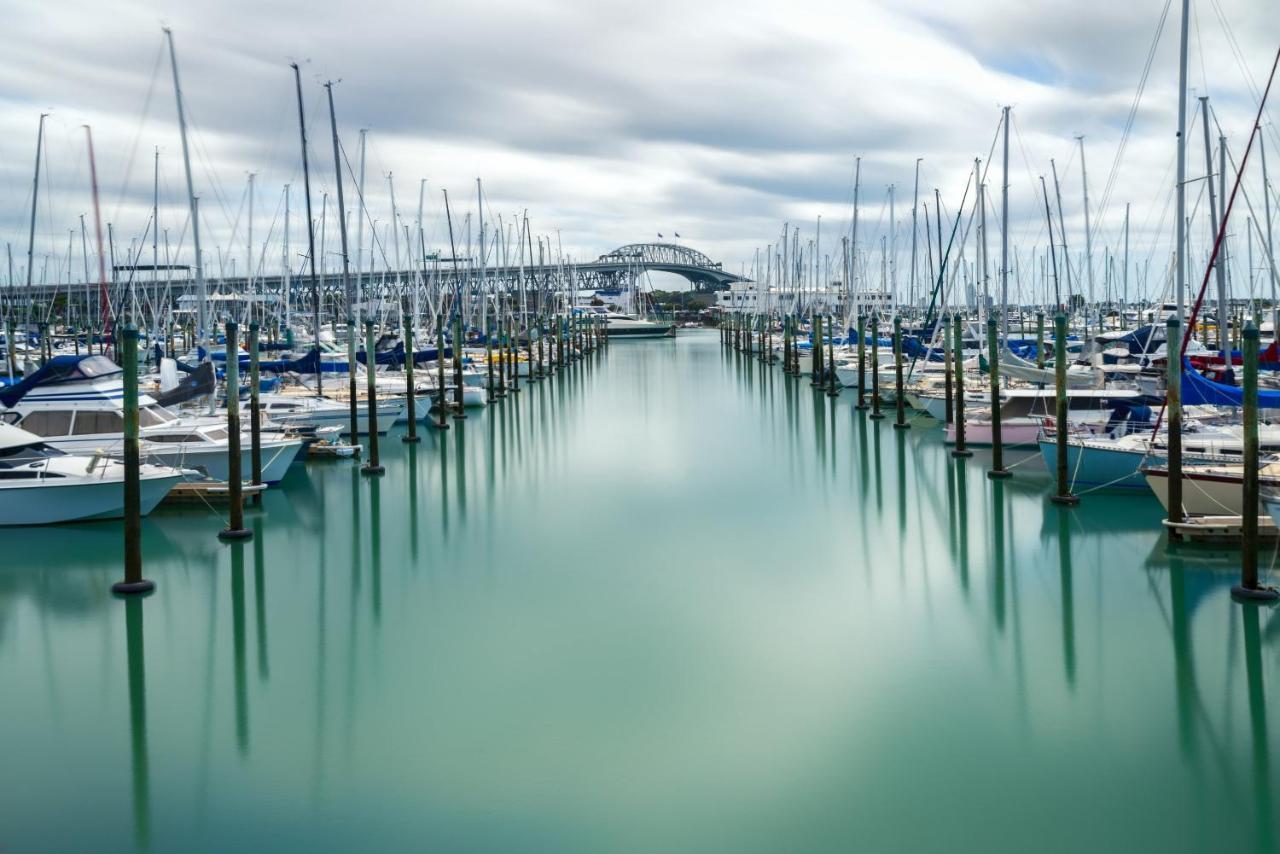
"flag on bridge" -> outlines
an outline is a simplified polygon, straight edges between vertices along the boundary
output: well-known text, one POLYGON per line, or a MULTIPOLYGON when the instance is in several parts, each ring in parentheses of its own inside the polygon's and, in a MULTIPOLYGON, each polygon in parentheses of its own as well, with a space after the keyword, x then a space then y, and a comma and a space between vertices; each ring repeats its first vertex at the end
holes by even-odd
POLYGON ((674 235, 676 238, 680 238, 680 236, 678 232, 674 232, 674 235))
POLYGON ((664 237, 662 233, 658 233, 657 236, 661 239, 664 237))

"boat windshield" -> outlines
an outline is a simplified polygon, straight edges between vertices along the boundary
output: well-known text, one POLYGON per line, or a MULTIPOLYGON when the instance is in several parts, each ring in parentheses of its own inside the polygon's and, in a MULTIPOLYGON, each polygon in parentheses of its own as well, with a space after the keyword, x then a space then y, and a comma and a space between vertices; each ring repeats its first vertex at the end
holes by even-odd
POLYGON ((16 446, 0 449, 0 469, 9 469, 50 458, 64 456, 65 452, 41 442, 16 446))
POLYGON ((160 405, 150 405, 142 407, 139 411, 139 422, 140 426, 145 427, 155 426, 177 420, 177 416, 160 405))

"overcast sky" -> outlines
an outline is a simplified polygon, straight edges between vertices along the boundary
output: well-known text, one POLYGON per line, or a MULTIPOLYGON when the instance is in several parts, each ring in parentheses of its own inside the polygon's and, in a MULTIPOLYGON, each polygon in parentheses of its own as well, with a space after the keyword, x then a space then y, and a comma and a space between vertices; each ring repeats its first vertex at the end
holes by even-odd
MULTIPOLYGON (((0 38, 0 232, 24 267, 38 115, 46 111, 46 163, 37 222, 36 277, 60 269, 73 228, 79 269, 79 215, 92 212, 82 124, 94 128, 103 213, 124 249, 148 227, 154 146, 160 148, 161 224, 176 246, 185 218, 185 193, 172 83, 160 26, 173 27, 190 120, 207 253, 244 264, 247 174, 257 172, 255 243, 280 232, 282 186, 293 183, 295 212, 302 208, 297 116, 290 60, 300 62, 311 144, 314 213, 335 183, 322 81, 333 79, 342 144, 354 166, 360 128, 368 128, 367 206, 380 227, 391 219, 386 176, 392 172, 402 221, 415 220, 420 179, 427 179, 426 234, 434 246, 446 242, 440 190, 449 189, 456 229, 475 208, 475 178, 484 180, 487 216, 510 220, 527 209, 535 234, 558 236, 567 254, 584 260, 626 243, 675 238, 738 271, 790 221, 809 242, 821 215, 823 252, 835 253, 849 228, 855 157, 862 157, 860 244, 876 249, 888 231, 887 186, 895 183, 900 258, 910 249, 912 171, 921 157, 921 201, 940 189, 945 210, 955 214, 973 159, 991 153, 1002 103, 1014 106, 1010 175, 1011 243, 1022 259, 1044 249, 1044 214, 1038 179, 1056 159, 1072 253, 1084 244, 1078 134, 1084 134, 1097 257, 1117 245, 1126 201, 1132 204, 1134 266, 1149 261, 1153 282, 1169 251, 1176 104, 1178 7, 1169 10, 1124 158, 1116 155, 1165 0, 1049 2, 1019 0, 836 2, 522 0, 518 2, 392 3, 131 2, 127 0, 9 0, 0 38)), ((1193 0, 1190 78, 1194 96, 1207 93, 1238 158, 1280 36, 1274 0, 1193 0)), ((1205 174, 1199 124, 1191 135, 1190 178, 1205 174)), ((1269 127, 1270 158, 1280 170, 1280 137, 1269 127)), ((988 180, 998 212, 999 153, 988 180)), ((268 268, 278 270, 280 249, 272 247, 268 268)), ((1261 217, 1261 189, 1255 184, 1251 198, 1261 217)))

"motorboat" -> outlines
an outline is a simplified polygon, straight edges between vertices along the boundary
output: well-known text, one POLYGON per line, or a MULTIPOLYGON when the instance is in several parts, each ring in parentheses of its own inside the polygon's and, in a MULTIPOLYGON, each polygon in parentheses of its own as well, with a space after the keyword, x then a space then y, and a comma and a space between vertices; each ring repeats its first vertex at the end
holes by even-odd
MULTIPOLYGON (((7 526, 52 524, 85 520, 119 518, 124 511, 125 464, 98 454, 88 455, 66 453, 43 441, 41 437, 14 426, 0 423, 0 525, 7 526)), ((141 515, 149 514, 182 478, 182 472, 170 467, 142 464, 139 469, 141 515)))
MULTIPOLYGON (((123 369, 101 355, 68 356, 56 356, 22 382, 0 393, 0 402, 5 408, 0 419, 39 437, 48 445, 73 454, 100 454, 118 459, 123 456, 123 369)), ((144 461, 191 471, 193 477, 202 476, 225 481, 230 477, 228 434, 223 420, 206 416, 179 415, 155 402, 149 395, 139 394, 140 451, 144 461)), ((303 446, 302 438, 265 434, 260 437, 263 482, 271 484, 281 481, 303 446)), ((251 441, 247 431, 241 437, 241 472, 251 471, 251 441)))

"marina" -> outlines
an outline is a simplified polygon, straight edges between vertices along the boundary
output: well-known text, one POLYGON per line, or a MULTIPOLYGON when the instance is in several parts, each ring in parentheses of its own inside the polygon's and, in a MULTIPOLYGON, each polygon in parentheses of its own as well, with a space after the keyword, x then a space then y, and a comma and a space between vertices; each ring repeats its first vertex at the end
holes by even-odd
POLYGON ((385 477, 367 478, 349 460, 301 464, 247 516, 252 542, 218 543, 206 512, 161 508, 142 521, 154 596, 122 604, 108 592, 119 571, 99 558, 119 543, 116 523, 3 531, 4 547, 49 557, 39 569, 10 565, 2 572, 7 761, 2 785, 10 847, 76 850, 109 838, 123 848, 218 850, 248 845, 337 851, 355 846, 586 850, 617 847, 779 849, 800 838, 821 849, 855 835, 871 847, 946 848, 960 829, 979 849, 1013 851, 1044 845, 1058 849, 1272 850, 1279 826, 1274 797, 1275 613, 1231 602, 1239 564, 1231 552, 1169 546, 1155 499, 1090 495, 1076 508, 1046 508, 1047 471, 992 482, 982 475, 989 459, 952 460, 937 430, 898 431, 767 366, 723 350, 714 331, 614 345, 596 363, 525 391, 417 444, 384 443, 385 477), (55 792, 79 798, 86 817, 65 823, 55 792))
MULTIPOLYGON (((1274 245, 1280 33, 1255 0, 1166 0, 1149 8, 1057 10, 986 8, 802 8, 671 8, 669 25, 634 21, 607 51, 557 50, 551 29, 579 45, 609 24, 609 12, 562 0, 534 8, 400 9, 373 57, 341 32, 364 22, 322 0, 289 41, 232 36, 224 9, 186 11, 142 36, 132 0, 109 51, 97 36, 22 75, 0 57, 19 92, 0 111, 23 155, 0 162, 0 570, 0 851, 1279 851, 1280 270, 1274 245), (640 38, 655 38, 686 61, 675 79, 640 38), (425 51, 409 25, 451 35, 425 51)), ((0 44, 85 33, 100 11, 24 10, 0 44)))

